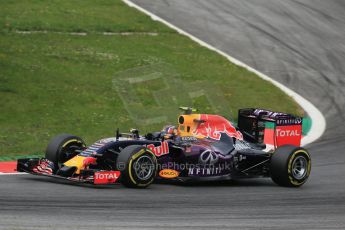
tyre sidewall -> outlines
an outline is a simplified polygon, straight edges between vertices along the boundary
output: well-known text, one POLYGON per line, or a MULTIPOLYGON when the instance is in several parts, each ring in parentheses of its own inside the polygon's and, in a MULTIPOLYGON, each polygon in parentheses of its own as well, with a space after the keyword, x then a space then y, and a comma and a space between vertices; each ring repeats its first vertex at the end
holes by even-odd
POLYGON ((311 170, 311 159, 309 154, 305 149, 301 148, 300 148, 296 150, 290 155, 287 167, 288 169, 288 178, 289 182, 292 185, 297 187, 300 186, 306 182, 310 174, 311 170), (296 158, 301 156, 305 158, 307 162, 307 167, 306 169, 307 171, 304 177, 300 179, 294 178, 292 171, 293 163, 296 158))
POLYGON ((73 144, 79 145, 82 149, 86 146, 83 140, 79 137, 73 135, 67 134, 62 134, 53 138, 49 143, 47 147, 45 156, 46 158, 54 163, 55 167, 58 167, 59 163, 63 163, 64 162, 59 162, 61 159, 61 153, 62 155, 64 149, 73 144))
POLYGON ((129 146, 122 150, 118 159, 118 163, 120 163, 126 166, 121 170, 121 180, 124 185, 128 187, 144 188, 150 185, 154 180, 156 176, 157 172, 157 161, 156 157, 152 151, 148 149, 143 146, 129 146), (134 165, 137 160, 142 156, 145 156, 143 155, 149 156, 152 160, 154 163, 154 171, 150 177, 148 179, 144 180, 140 179, 136 174, 134 169, 134 165))
POLYGON ((310 174, 311 170, 311 158, 308 152, 303 148, 290 145, 286 145, 281 147, 276 150, 271 159, 271 177, 273 181, 279 185, 284 186, 294 187, 298 187, 304 184, 307 180, 310 174), (292 171, 293 163, 295 159, 300 156, 304 157, 307 161, 307 170, 306 174, 303 178, 299 179, 294 178, 292 171))

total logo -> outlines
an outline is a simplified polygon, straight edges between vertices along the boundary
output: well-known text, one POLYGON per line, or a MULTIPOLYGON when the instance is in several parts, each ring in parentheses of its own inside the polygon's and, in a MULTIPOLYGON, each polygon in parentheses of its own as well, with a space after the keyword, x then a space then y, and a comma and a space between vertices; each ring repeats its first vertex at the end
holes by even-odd
POLYGON ((96 172, 94 175, 94 184, 106 184, 115 183, 117 179, 118 179, 120 175, 120 171, 102 171, 100 172, 96 172))
POLYGON ((97 173, 99 174, 95 174, 95 179, 105 179, 109 180, 118 179, 118 175, 117 177, 116 173, 101 173, 103 174, 97 173))
POLYGON ((301 136, 301 133, 297 130, 289 130, 277 129, 276 132, 277 136, 282 137, 290 137, 301 136))
POLYGON ((151 150, 157 157, 168 154, 169 152, 169 147, 168 143, 164 141, 165 142, 161 142, 161 145, 157 146, 156 146, 153 144, 151 144, 147 145, 147 148, 151 150))

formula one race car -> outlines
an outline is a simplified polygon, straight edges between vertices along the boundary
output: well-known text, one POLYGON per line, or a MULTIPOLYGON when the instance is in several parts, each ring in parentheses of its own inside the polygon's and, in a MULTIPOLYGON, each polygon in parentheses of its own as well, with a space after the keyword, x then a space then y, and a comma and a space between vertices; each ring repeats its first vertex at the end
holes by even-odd
POLYGON ((260 177, 271 177, 274 182, 282 186, 298 187, 305 183, 310 175, 311 165, 311 159, 309 153, 300 146, 302 131, 302 118, 287 114, 260 109, 239 109, 238 128, 222 116, 205 114, 195 114, 193 108, 182 108, 185 114, 178 116, 178 126, 166 126, 162 131, 149 133, 141 137, 138 130, 132 129, 130 133, 120 133, 117 129, 116 136, 100 140, 87 147, 80 137, 67 134, 61 134, 52 139, 47 148, 45 158, 19 159, 17 163, 17 171, 26 172, 33 174, 67 179, 72 181, 96 184, 111 184, 120 182, 128 187, 143 188, 148 186, 156 180, 171 180, 184 182, 193 181, 227 180, 234 179, 260 177))

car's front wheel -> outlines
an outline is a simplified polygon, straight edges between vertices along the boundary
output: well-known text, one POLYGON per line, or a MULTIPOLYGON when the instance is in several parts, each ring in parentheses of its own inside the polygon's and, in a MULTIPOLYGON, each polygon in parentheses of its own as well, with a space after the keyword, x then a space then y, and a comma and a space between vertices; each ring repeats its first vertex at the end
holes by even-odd
POLYGON ((117 167, 121 172, 121 183, 127 187, 136 188, 144 188, 148 186, 153 182, 157 172, 157 161, 156 157, 153 152, 143 146, 137 145, 133 145, 125 148, 121 151, 117 160, 117 167))
POLYGON ((54 163, 55 169, 59 169, 63 163, 70 159, 78 154, 78 150, 83 150, 86 146, 83 140, 79 137, 73 135, 67 134, 61 134, 59 135, 54 137, 49 143, 46 150, 45 156, 46 158, 54 163))
POLYGON ((298 187, 304 184, 307 180, 310 175, 311 169, 311 159, 309 154, 307 150, 303 148, 290 145, 285 145, 277 149, 272 156, 270 164, 270 168, 271 176, 272 180, 277 184, 282 186, 293 187, 298 187))

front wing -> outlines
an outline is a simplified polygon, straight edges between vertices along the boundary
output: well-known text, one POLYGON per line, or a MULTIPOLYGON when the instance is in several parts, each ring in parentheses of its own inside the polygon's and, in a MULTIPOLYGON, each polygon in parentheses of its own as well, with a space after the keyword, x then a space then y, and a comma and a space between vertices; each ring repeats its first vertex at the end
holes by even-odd
POLYGON ((74 175, 67 177, 59 175, 59 171, 49 169, 46 164, 47 160, 43 158, 42 159, 38 158, 26 158, 22 159, 18 159, 17 164, 17 172, 25 172, 33 175, 44 176, 54 178, 62 179, 75 182, 93 184, 97 185, 104 184, 114 184, 118 182, 121 174, 119 171, 91 170, 83 170, 80 174, 74 175))

